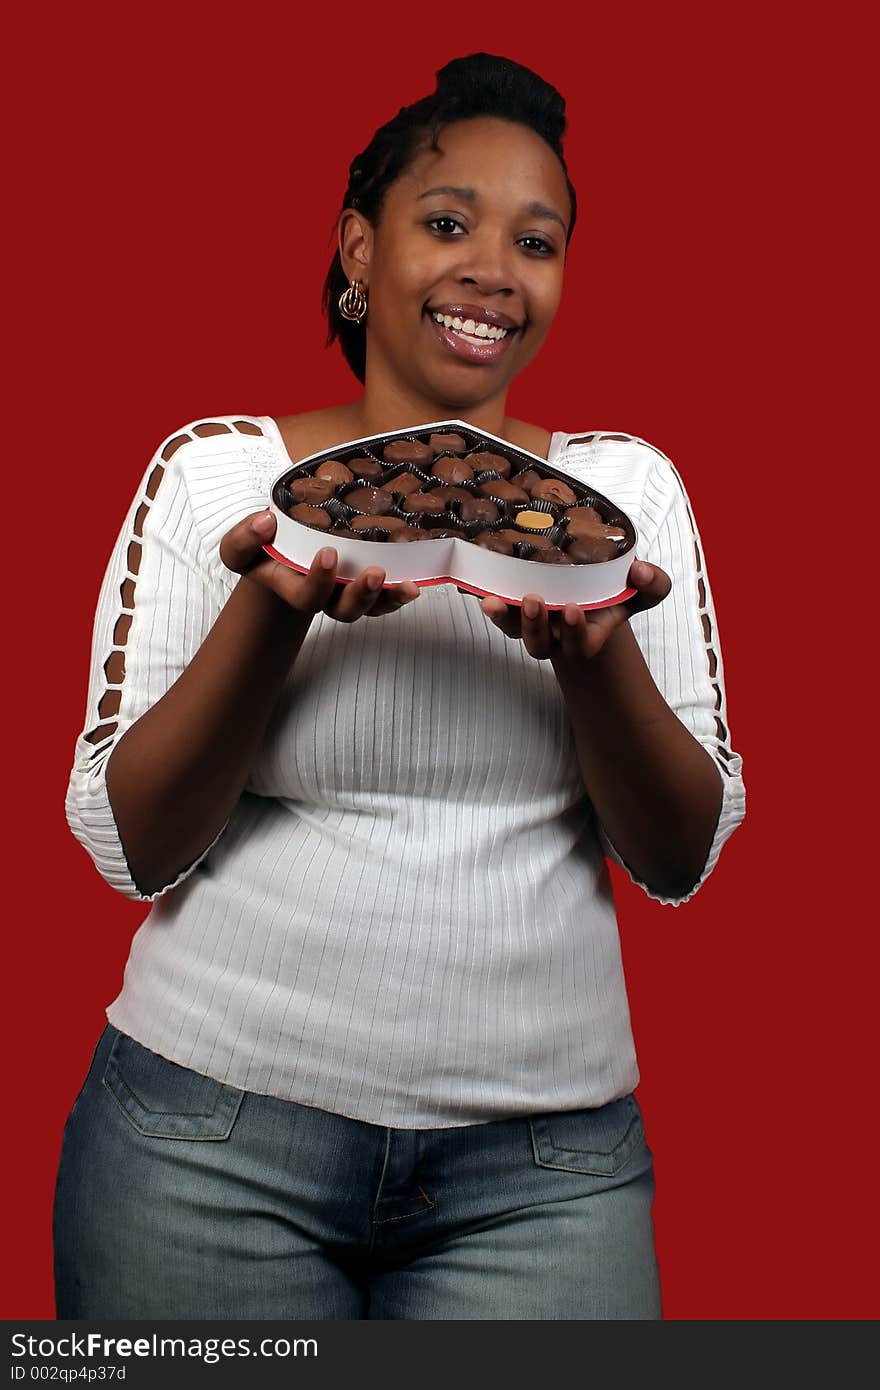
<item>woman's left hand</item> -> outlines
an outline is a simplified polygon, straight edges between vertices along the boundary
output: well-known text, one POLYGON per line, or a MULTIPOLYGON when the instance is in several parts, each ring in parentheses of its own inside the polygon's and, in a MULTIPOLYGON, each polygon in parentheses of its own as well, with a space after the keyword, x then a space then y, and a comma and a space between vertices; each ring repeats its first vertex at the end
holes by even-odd
POLYGON ((632 563, 628 576, 628 586, 637 590, 635 595, 623 603, 601 609, 585 610, 572 603, 549 614, 543 600, 536 594, 525 594, 521 607, 507 604, 500 598, 489 596, 481 601, 482 611, 508 638, 521 639, 528 653, 537 659, 551 659, 568 664, 592 659, 600 652, 608 639, 634 613, 654 607, 667 596, 671 588, 670 577, 658 567, 637 560, 632 563))

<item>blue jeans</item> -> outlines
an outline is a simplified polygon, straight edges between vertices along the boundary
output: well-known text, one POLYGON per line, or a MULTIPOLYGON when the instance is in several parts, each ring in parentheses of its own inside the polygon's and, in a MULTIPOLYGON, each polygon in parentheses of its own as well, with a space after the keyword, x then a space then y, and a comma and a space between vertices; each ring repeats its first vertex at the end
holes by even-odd
POLYGON ((639 1108, 633 1095, 592 1110, 550 1113, 452 1128, 409 1130, 387 1128, 221 1084, 162 1058, 107 1024, 65 1128, 53 1210, 58 1319, 408 1319, 656 1319, 662 1317, 651 1213, 654 1179, 639 1108))

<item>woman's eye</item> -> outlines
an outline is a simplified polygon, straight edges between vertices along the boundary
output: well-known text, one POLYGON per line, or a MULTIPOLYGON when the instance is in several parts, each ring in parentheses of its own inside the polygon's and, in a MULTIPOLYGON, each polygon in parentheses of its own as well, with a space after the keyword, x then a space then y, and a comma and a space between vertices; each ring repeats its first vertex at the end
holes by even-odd
POLYGON ((520 239, 520 245, 524 246, 527 251, 543 254, 551 254, 553 250, 552 245, 543 238, 535 236, 527 236, 520 239))
MULTIPOLYGON (((467 230, 457 217, 446 215, 441 215, 429 219, 426 224, 430 230, 443 237, 449 238, 468 234, 467 230)), ((553 245, 544 238, 536 235, 530 235, 519 238, 518 244, 531 254, 546 256, 552 255, 554 251, 553 245)))
POLYGON ((454 218, 447 216, 439 216, 429 220, 427 224, 430 228, 436 231, 442 235, 451 235, 455 234, 457 230, 463 230, 460 223, 454 218))

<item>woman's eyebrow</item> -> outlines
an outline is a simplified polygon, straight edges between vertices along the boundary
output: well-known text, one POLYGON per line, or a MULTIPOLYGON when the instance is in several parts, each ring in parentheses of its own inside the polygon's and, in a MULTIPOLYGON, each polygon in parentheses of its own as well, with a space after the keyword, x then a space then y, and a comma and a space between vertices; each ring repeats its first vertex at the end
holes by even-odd
POLYGON ((527 206, 526 211, 534 217, 556 221, 566 231, 566 225, 560 214, 552 208, 537 201, 532 201, 527 206))
MULTIPOLYGON (((478 194, 474 188, 445 185, 431 188, 418 196, 417 201, 425 199, 434 195, 445 195, 464 200, 472 203, 478 201, 478 194)), ((526 205, 524 211, 533 216, 557 222, 566 231, 566 225, 561 215, 552 208, 538 201, 532 201, 526 205)))
POLYGON ((473 202, 477 200, 477 193, 473 188, 450 186, 436 186, 419 195, 418 201, 434 195, 440 194, 447 195, 473 202))

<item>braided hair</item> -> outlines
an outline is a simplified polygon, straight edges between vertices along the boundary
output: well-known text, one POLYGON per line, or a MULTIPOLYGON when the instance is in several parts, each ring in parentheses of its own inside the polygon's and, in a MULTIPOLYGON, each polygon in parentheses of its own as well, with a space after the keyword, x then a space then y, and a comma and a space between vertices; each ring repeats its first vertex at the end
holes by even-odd
MULTIPOLYGON (((426 140, 436 150, 441 129, 452 122, 482 116, 494 116, 528 127, 545 140, 562 164, 572 208, 567 240, 572 236, 576 214, 576 195, 568 174, 562 147, 566 121, 564 98, 555 88, 525 66, 502 57, 479 53, 450 61, 438 71, 436 92, 405 107, 376 131, 368 146, 351 162, 348 184, 340 212, 350 207, 363 214, 374 226, 378 223, 385 192, 406 169, 426 140)), ((340 252, 337 247, 324 283, 322 303, 328 318, 327 346, 339 340, 345 359, 360 382, 365 380, 366 342, 363 327, 342 318, 337 302, 349 284, 342 268, 340 252)))

